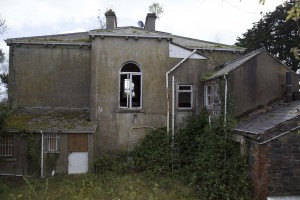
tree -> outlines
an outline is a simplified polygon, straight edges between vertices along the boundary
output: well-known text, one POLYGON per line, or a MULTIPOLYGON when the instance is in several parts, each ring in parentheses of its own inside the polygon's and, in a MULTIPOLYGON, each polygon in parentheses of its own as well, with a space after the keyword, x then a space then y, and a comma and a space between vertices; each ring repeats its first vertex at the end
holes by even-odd
POLYGON ((100 29, 105 29, 106 27, 106 21, 105 16, 102 16, 102 13, 100 9, 98 9, 98 13, 97 17, 98 21, 98 25, 100 29))
MULTIPOLYGON (((1 48, 0 51, 0 79, 5 85, 7 88, 8 78, 7 67, 4 65, 3 64, 5 60, 5 56, 3 51, 2 50, 1 48)), ((7 28, 5 19, 2 18, 0 14, 0 34, 3 34, 6 30, 7 28)))
POLYGON ((158 3, 152 3, 149 7, 149 12, 157 14, 156 15, 158 20, 160 17, 164 12, 163 7, 158 3))
POLYGON ((266 48, 270 53, 293 70, 296 71, 299 66, 300 61, 293 55, 292 49, 300 47, 300 37, 298 33, 298 29, 295 23, 295 21, 291 20, 286 21, 287 16, 290 9, 294 6, 294 2, 287 2, 283 4, 278 6, 275 11, 267 13, 260 20, 254 24, 252 28, 248 30, 244 33, 242 37, 238 37, 236 45, 246 48, 246 53, 262 47, 266 48))

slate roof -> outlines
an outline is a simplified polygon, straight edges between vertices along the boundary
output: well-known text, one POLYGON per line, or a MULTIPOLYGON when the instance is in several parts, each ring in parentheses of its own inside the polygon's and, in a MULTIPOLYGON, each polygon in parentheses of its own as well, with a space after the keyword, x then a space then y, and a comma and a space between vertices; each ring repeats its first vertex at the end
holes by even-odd
POLYGON ((88 110, 78 109, 66 110, 68 109, 44 109, 32 108, 28 109, 24 108, 25 109, 19 110, 7 119, 6 124, 6 128, 8 132, 41 132, 39 131, 48 132, 53 132, 76 133, 94 133, 96 129, 96 123, 89 120, 89 114, 88 110))
POLYGON ((211 80, 216 78, 219 77, 224 76, 224 75, 229 73, 239 67, 244 63, 256 56, 264 51, 267 51, 263 48, 261 49, 259 49, 243 56, 229 62, 223 65, 222 68, 213 75, 208 79, 206 80, 211 80))
POLYGON ((136 27, 130 26, 125 27, 117 27, 113 29, 97 29, 86 32, 72 33, 52 35, 38 36, 18 38, 10 38, 5 40, 7 44, 14 43, 51 43, 64 44, 62 43, 71 44, 78 44, 76 43, 90 44, 91 41, 90 37, 99 35, 108 36, 116 36, 147 37, 168 38, 172 40, 173 42, 190 49, 198 49, 232 51, 242 51, 245 49, 231 45, 228 45, 201 40, 180 36, 174 35, 170 33, 158 31, 151 31, 144 29, 136 27))
POLYGON ((290 103, 283 103, 277 104, 273 106, 267 111, 262 113, 258 113, 253 115, 249 118, 246 120, 239 123, 234 130, 234 131, 251 135, 255 137, 261 134, 263 134, 284 123, 295 118, 300 116, 300 101, 294 101, 290 103))

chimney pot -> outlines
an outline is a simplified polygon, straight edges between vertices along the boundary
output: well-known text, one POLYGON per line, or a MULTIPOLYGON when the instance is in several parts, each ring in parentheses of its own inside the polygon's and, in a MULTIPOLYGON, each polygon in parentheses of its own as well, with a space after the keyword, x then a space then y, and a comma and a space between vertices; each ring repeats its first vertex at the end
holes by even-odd
POLYGON ((146 17, 145 28, 146 30, 155 31, 155 24, 157 17, 155 13, 148 13, 146 17))

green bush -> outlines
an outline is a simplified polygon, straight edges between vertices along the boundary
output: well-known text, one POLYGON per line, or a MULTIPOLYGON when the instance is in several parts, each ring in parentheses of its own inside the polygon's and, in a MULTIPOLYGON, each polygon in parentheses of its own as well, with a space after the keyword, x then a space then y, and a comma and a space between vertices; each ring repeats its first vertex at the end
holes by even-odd
POLYGON ((93 172, 97 174, 102 174, 106 172, 123 173, 129 172, 132 168, 132 164, 128 158, 126 153, 115 153, 113 154, 109 154, 97 157, 94 161, 93 164, 93 172))
POLYGON ((0 131, 5 128, 5 123, 7 118, 10 116, 11 112, 9 109, 6 101, 2 101, 1 103, 0 101, 0 131))
POLYGON ((183 167, 183 175, 188 178, 189 183, 196 186, 200 193, 199 198, 204 199, 251 199, 251 190, 247 172, 246 158, 240 154, 239 143, 232 141, 232 130, 233 120, 229 119, 228 118, 226 126, 224 126, 224 118, 222 117, 215 119, 209 125, 208 116, 205 112, 198 117, 189 119, 187 126, 181 129, 179 133, 179 138, 180 150, 183 167))
POLYGON ((170 145, 169 138, 170 138, 165 129, 156 129, 158 130, 153 130, 149 133, 146 136, 141 142, 141 143, 137 145, 131 153, 134 164, 134 169, 137 171, 147 171, 152 173, 156 175, 162 174, 166 174, 170 172, 171 157, 170 152, 170 145))

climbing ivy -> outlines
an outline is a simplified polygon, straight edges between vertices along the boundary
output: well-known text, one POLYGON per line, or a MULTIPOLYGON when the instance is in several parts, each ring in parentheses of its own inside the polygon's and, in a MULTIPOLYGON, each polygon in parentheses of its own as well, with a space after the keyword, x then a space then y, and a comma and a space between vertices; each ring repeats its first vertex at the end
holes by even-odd
POLYGON ((25 138, 27 141, 27 153, 28 169, 28 173, 31 174, 38 175, 36 174, 40 173, 40 168, 41 154, 40 137, 37 137, 36 134, 32 133, 22 133, 21 136, 25 138))

